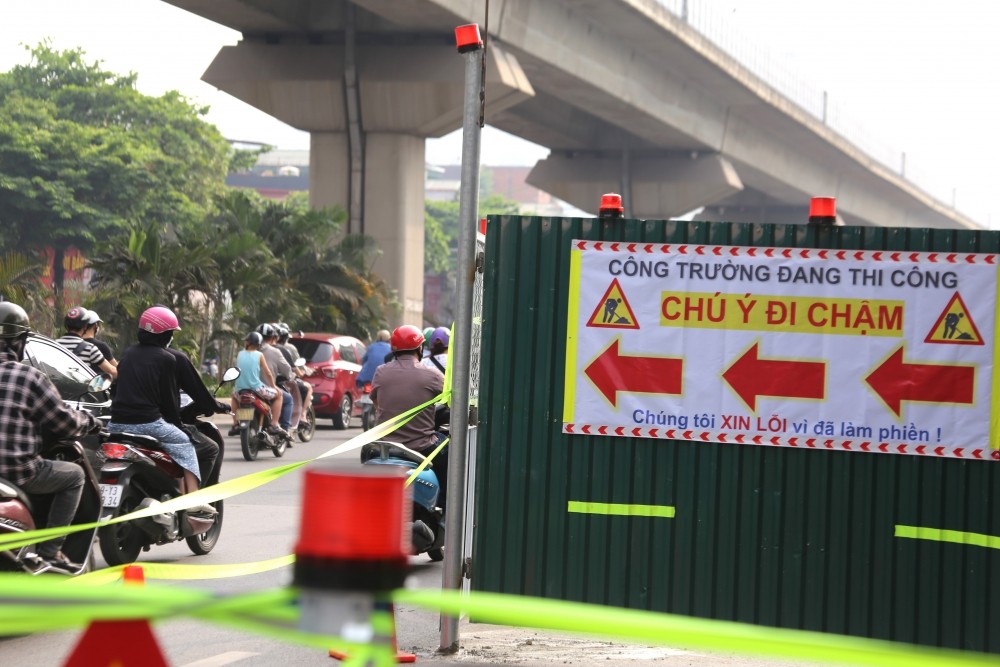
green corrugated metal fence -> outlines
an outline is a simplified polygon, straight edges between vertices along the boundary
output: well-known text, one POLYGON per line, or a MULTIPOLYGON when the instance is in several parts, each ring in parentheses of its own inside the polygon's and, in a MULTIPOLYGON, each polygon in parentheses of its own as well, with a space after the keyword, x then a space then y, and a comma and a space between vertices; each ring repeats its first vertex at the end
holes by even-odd
POLYGON ((999 252, 1000 236, 996 232, 848 227, 818 230, 804 226, 652 221, 503 217, 489 220, 487 239, 473 569, 473 589, 538 596, 1000 653, 1000 549, 894 537, 896 524, 1000 535, 1000 463, 920 457, 679 441, 565 435, 561 432, 570 244, 571 239, 844 249, 999 252), (569 501, 673 506, 676 516, 613 516, 566 511, 569 501))

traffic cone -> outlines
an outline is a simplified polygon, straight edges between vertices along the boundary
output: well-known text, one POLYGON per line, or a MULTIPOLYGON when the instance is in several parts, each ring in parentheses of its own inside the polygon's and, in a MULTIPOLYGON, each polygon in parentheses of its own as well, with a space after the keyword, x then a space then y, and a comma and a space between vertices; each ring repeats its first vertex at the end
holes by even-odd
MULTIPOLYGON (((415 654, 399 650, 396 635, 396 629, 394 605, 390 602, 387 610, 393 619, 391 633, 391 642, 392 650, 395 654, 396 663, 415 663, 417 658, 415 654)), ((329 649, 329 656, 341 661, 347 660, 350 656, 334 649, 329 649)))
MULTIPOLYGON (((118 667, 169 667, 146 618, 111 621, 92 621, 66 661, 63 667, 92 667, 96 665, 114 665, 118 667)), ((138 564, 124 567, 122 571, 124 586, 144 586, 144 571, 138 564)))

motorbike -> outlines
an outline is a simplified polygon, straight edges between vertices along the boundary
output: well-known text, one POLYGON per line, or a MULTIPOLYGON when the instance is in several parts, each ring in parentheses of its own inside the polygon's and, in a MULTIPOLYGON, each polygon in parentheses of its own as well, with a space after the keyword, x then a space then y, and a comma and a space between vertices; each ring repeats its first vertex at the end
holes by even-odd
POLYGON ((239 392, 238 399, 237 419, 239 423, 241 447, 244 459, 248 461, 255 461, 261 448, 270 448, 275 457, 279 458, 283 456, 290 442, 289 436, 281 435, 272 435, 268 431, 272 423, 271 416, 271 406, 269 402, 253 390, 246 389, 239 392))
MULTIPOLYGON (((92 546, 97 528, 68 534, 61 551, 77 566, 66 569, 55 567, 42 559, 35 551, 35 545, 29 545, 0 552, 0 571, 21 571, 33 575, 56 573, 74 576, 88 572, 93 568, 92 546)), ((19 533, 44 528, 53 496, 49 494, 28 494, 10 481, 0 478, 0 534, 19 533)), ((79 442, 66 440, 52 443, 43 448, 42 457, 53 460, 69 461, 78 465, 84 470, 85 476, 84 486, 76 513, 71 521, 73 525, 97 522, 100 516, 101 508, 101 494, 97 477, 86 455, 83 447, 79 442)), ((98 375, 90 382, 85 393, 105 391, 110 385, 110 378, 98 375)))
POLYGON ((371 399, 370 395, 372 388, 372 383, 365 383, 362 388, 362 394, 358 401, 358 405, 360 405, 362 410, 361 420, 363 432, 369 430, 375 425, 375 416, 374 405, 371 399))
MULTIPOLYGON (((183 478, 183 469, 166 453, 160 449, 158 441, 152 437, 126 433, 109 433, 97 455, 102 464, 99 477, 104 520, 128 514, 180 496, 180 483, 183 478)), ((147 551, 153 546, 184 540, 195 555, 209 554, 217 543, 222 527, 224 512, 223 500, 210 503, 217 510, 215 515, 198 514, 182 509, 102 527, 98 531, 99 546, 106 562, 112 566, 135 562, 141 551, 147 551)), ((200 418, 191 399, 182 393, 180 415, 184 425, 208 437, 219 446, 219 456, 213 470, 202 485, 208 486, 218 483, 225 443, 218 428, 213 422, 200 418)), ((223 376, 223 383, 234 381, 239 375, 239 369, 229 368, 223 376)))
MULTIPOLYGON (((412 509, 411 540, 414 556, 426 552, 431 561, 440 561, 444 558, 445 524, 444 510, 438 506, 440 485, 437 475, 429 465, 418 474, 412 485, 413 504, 412 509)), ((368 443, 362 446, 360 458, 363 465, 382 465, 397 466, 412 472, 425 460, 425 456, 400 444, 381 440, 368 443)), ((439 423, 437 431, 447 434, 449 426, 439 423)), ((439 421, 442 413, 438 411, 439 421)))

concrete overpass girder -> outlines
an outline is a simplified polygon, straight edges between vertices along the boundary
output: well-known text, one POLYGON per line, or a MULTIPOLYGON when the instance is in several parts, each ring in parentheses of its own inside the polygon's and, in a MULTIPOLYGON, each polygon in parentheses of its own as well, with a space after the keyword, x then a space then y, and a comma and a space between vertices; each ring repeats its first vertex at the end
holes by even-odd
MULTIPOLYGON (((333 132, 344 131, 347 126, 343 87, 345 57, 343 45, 269 44, 253 41, 244 41, 237 45, 223 48, 203 76, 203 80, 296 128, 307 131, 333 132)), ((362 123, 364 131, 405 133, 424 138, 441 136, 461 127, 464 86, 463 60, 452 50, 424 45, 358 45, 356 49, 362 123)), ((535 92, 514 56, 494 46, 487 62, 487 86, 490 92, 490 108, 499 111, 531 97, 535 92)))
MULTIPOLYGON (((710 154, 693 157, 639 157, 629 161, 631 192, 622 192, 627 209, 633 217, 644 218, 676 217, 726 198, 743 190, 743 185, 737 172, 727 160, 719 155, 710 154)), ((623 167, 622 159, 614 157, 551 155, 537 163, 528 176, 527 182, 583 210, 595 211, 602 193, 621 190, 623 167)))

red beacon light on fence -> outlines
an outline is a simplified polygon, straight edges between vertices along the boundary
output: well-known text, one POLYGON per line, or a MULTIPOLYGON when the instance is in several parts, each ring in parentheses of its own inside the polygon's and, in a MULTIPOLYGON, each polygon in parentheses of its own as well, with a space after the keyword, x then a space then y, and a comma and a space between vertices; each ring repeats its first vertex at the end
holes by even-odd
POLYGON ((456 46, 459 53, 465 53, 477 50, 483 46, 483 42, 479 30, 478 24, 470 24, 461 26, 455 29, 456 46))
POLYGON ((408 572, 408 558, 411 551, 409 524, 411 504, 404 474, 393 471, 319 470, 308 470, 305 475, 299 539, 295 547, 294 585, 300 589, 300 626, 307 631, 340 635, 344 640, 365 643, 371 642, 375 632, 370 620, 375 606, 375 596, 402 586, 408 572))
POLYGON ((810 209, 809 213, 808 224, 814 226, 833 226, 836 221, 836 199, 832 197, 813 197, 810 202, 810 209))
POLYGON ((602 196, 599 211, 599 219, 617 219, 623 217, 624 211, 621 194, 613 193, 607 193, 602 196))

